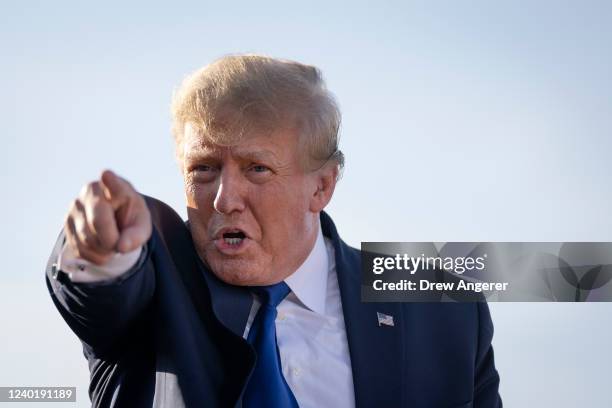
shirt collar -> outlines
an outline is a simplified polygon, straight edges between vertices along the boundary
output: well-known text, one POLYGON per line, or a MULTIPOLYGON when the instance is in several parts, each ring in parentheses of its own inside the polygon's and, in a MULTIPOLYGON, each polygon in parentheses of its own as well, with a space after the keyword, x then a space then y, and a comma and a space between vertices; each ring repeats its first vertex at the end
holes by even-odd
POLYGON ((320 223, 319 224, 317 238, 314 246, 309 255, 299 268, 295 272, 285 279, 285 281, 295 295, 306 307, 319 314, 325 314, 325 307, 326 301, 329 259, 320 223))

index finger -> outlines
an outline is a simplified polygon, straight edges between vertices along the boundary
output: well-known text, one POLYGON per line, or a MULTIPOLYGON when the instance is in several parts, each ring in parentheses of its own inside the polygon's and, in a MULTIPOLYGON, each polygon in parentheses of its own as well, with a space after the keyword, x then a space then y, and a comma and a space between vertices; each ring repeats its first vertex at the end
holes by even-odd
POLYGON ((130 198, 134 195, 135 191, 129 182, 120 177, 110 170, 104 170, 101 176, 101 184, 106 198, 115 210, 127 203, 130 198))

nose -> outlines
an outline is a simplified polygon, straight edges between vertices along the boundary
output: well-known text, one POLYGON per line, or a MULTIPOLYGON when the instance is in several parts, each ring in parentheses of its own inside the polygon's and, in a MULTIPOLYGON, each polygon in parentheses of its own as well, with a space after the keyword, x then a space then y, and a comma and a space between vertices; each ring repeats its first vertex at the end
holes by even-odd
POLYGON ((214 202, 214 208, 218 213, 228 215, 234 212, 239 212, 244 211, 245 207, 244 192, 244 181, 242 175, 238 172, 231 169, 222 169, 214 202))

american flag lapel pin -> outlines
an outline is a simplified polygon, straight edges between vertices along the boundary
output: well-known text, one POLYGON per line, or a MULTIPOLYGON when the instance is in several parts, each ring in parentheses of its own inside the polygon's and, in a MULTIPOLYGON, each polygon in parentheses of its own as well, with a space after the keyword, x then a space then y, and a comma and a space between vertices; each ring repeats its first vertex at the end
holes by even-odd
POLYGON ((378 325, 379 327, 383 325, 393 327, 394 323, 393 316, 384 314, 379 312, 377 312, 378 325))

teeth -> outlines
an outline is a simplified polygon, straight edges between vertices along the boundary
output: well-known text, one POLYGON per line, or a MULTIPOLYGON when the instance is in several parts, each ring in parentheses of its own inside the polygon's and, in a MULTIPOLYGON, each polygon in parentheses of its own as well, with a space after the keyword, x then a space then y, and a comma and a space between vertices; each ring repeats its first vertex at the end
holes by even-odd
POLYGON ((236 245, 240 244, 243 239, 241 238, 224 238, 224 241, 228 244, 232 245, 236 245))

